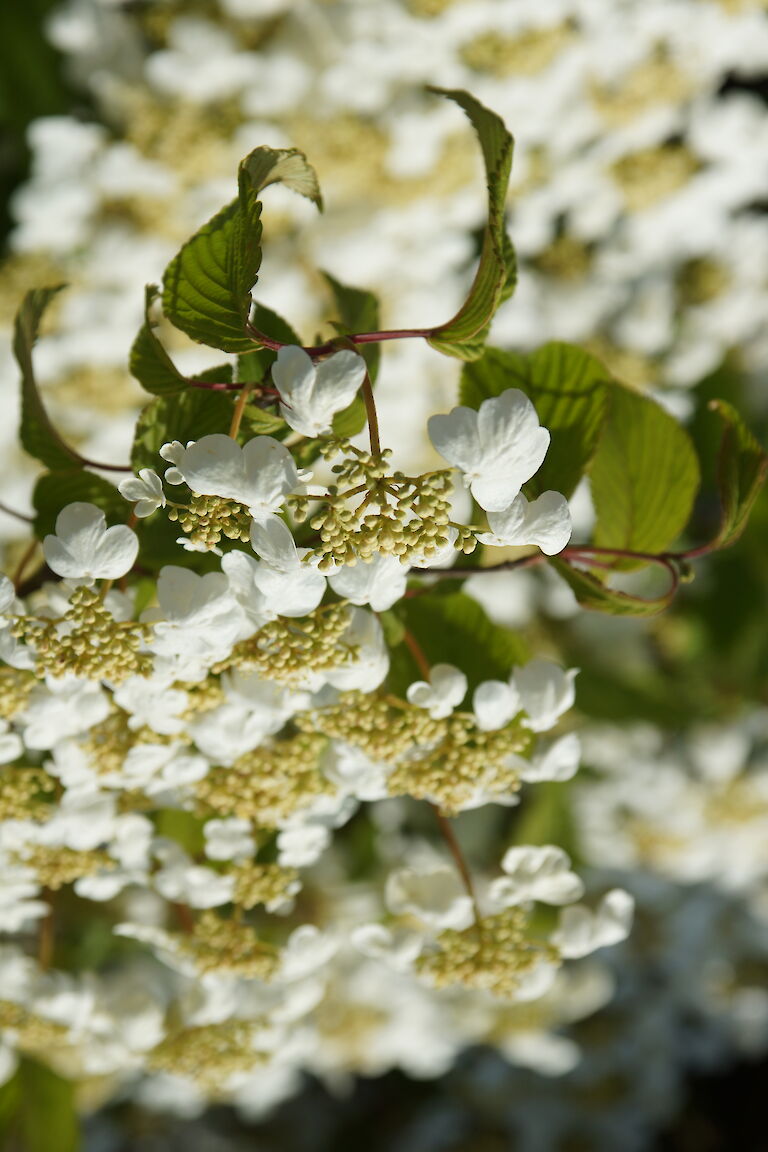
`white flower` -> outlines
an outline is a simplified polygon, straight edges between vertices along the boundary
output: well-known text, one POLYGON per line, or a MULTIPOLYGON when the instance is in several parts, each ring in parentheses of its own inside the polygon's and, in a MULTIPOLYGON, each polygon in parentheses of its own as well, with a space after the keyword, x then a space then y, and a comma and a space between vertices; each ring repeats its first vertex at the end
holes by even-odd
POLYGON ((314 864, 331 841, 331 834, 328 828, 321 824, 311 823, 288 827, 279 832, 277 839, 278 861, 284 867, 305 867, 314 864))
POLYGON ((465 481, 479 505, 488 511, 500 511, 507 508, 518 495, 523 484, 533 476, 544 460, 550 441, 550 433, 540 426, 533 404, 519 389, 508 389, 499 396, 483 401, 478 411, 462 406, 456 407, 448 414, 433 415, 428 422, 429 436, 436 450, 463 473, 465 481))
POLYGON ((157 854, 164 866, 155 874, 154 881, 158 892, 168 900, 189 905, 195 908, 210 908, 231 902, 234 890, 234 877, 220 874, 204 866, 193 864, 178 845, 169 840, 157 847, 157 854))
POLYGON ((237 818, 210 819, 204 825, 205 845, 205 855, 212 860, 231 860, 246 859, 253 856, 255 849, 255 842, 251 833, 251 826, 249 821, 237 818))
POLYGON ((326 577, 315 568, 301 559, 308 550, 299 550, 288 527, 277 517, 271 516, 258 523, 255 519, 250 530, 251 542, 262 561, 253 571, 253 582, 263 598, 263 607, 269 614, 290 617, 306 616, 318 606, 326 590, 326 577))
POLYGON ((280 412, 290 427, 306 436, 315 437, 330 431, 334 414, 348 407, 364 380, 366 368, 363 358, 350 349, 340 350, 318 364, 314 364, 308 354, 299 346, 288 346, 280 349, 272 370, 272 377, 281 397, 280 412))
POLYGON ((266 436, 257 436, 241 447, 233 438, 223 434, 212 434, 203 437, 186 448, 177 461, 177 468, 192 491, 202 495, 215 495, 236 501, 246 506, 254 519, 260 522, 280 509, 287 495, 301 490, 302 480, 289 450, 276 439, 266 436))
POLYGON ((594 914, 586 905, 577 905, 564 909, 561 914, 559 927, 552 939, 564 958, 580 958, 602 947, 619 943, 627 937, 631 928, 634 911, 634 898, 621 888, 607 892, 594 914))
POLYGON ((469 926, 473 919, 472 902, 453 868, 439 866, 426 871, 417 871, 410 869, 400 869, 390 874, 386 884, 385 897, 388 908, 396 915, 411 914, 436 929, 462 929, 469 926))
POLYGON ((148 516, 159 508, 166 506, 166 499, 164 494, 161 480, 154 470, 147 468, 139 470, 138 477, 132 476, 122 481, 118 486, 118 490, 123 497, 131 502, 135 502, 134 513, 136 517, 143 518, 148 516))
POLYGON ((537 659, 514 671, 514 684, 519 693, 522 708, 527 714, 524 725, 535 732, 542 732, 552 728, 560 716, 573 705, 575 697, 574 680, 578 673, 577 669, 564 670, 554 663, 541 659, 537 659))
POLYGON ((571 536, 572 524, 568 503, 564 496, 554 491, 547 491, 529 503, 521 493, 514 499, 510 506, 502 510, 488 513, 489 532, 476 533, 478 541, 489 546, 503 547, 537 545, 545 555, 555 555, 565 548, 571 536))
POLYGON ((473 710, 477 727, 484 731, 498 730, 508 724, 522 708, 519 693, 514 683, 492 680, 479 684, 473 695, 473 710))
POLYGON ((562 849, 551 845, 539 846, 519 846, 508 849, 500 865, 507 876, 492 881, 489 890, 489 897, 496 906, 504 907, 535 901, 560 905, 579 899, 584 890, 583 882, 570 868, 570 858, 562 849))
POLYGON ((363 692, 371 692, 383 682, 389 671, 389 653, 381 626, 376 616, 362 608, 354 607, 350 609, 350 624, 340 638, 340 643, 345 646, 358 648, 356 657, 343 664, 331 668, 321 674, 321 682, 330 684, 342 691, 355 690, 363 692))
POLYGON ((416 681, 407 688, 407 700, 417 707, 426 709, 434 719, 446 718, 462 702, 467 690, 467 678, 461 671, 452 665, 439 663, 432 667, 429 681, 416 681))
POLYGON ((46 535, 43 544, 45 559, 51 569, 60 576, 83 583, 92 583, 94 579, 116 579, 126 574, 135 562, 139 545, 137 536, 125 524, 107 528, 105 514, 92 503, 76 502, 65 506, 56 518, 55 535, 46 535))
POLYGON ((371 560, 339 567, 328 578, 330 585, 338 595, 359 606, 369 605, 374 612, 381 612, 390 608, 402 598, 406 588, 409 568, 401 563, 398 557, 376 554, 371 560))
POLYGON ((542 754, 537 753, 530 763, 521 758, 520 762, 522 766, 520 774, 522 779, 527 782, 557 781, 563 782, 571 779, 577 771, 581 754, 580 740, 575 733, 568 733, 552 743, 542 754))

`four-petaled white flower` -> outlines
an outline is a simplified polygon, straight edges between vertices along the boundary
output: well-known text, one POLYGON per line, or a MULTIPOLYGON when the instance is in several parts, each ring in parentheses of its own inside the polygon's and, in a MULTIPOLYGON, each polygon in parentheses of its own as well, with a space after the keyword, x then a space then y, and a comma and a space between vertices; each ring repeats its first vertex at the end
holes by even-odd
POLYGON ((272 368, 272 378, 281 398, 280 412, 290 427, 306 436, 315 437, 330 431, 334 414, 348 407, 364 380, 366 368, 363 358, 350 349, 340 350, 318 364, 314 363, 302 347, 295 346, 282 347, 272 368))
POLYGON ((225 434, 210 434, 188 446, 175 462, 178 471, 192 491, 201 495, 215 495, 236 501, 246 506, 254 519, 260 523, 279 510, 288 495, 303 490, 303 479, 290 452, 283 444, 271 437, 258 435, 241 447, 235 440, 225 434))
POLYGON ((251 832, 250 821, 234 817, 225 819, 211 819, 204 824, 205 854, 209 859, 218 861, 247 859, 253 856, 255 849, 255 842, 251 832))
POLYGON ((575 697, 574 681, 579 669, 563 670, 558 664, 542 659, 536 659, 514 670, 514 682, 520 697, 521 705, 527 715, 524 725, 536 733, 551 729, 563 713, 572 707, 575 697))
POLYGON ((454 869, 444 866, 439 866, 422 872, 406 868, 393 871, 387 879, 385 897, 388 908, 396 915, 413 915, 435 929, 464 929, 473 922, 473 911, 472 902, 454 869))
POLYGON ((518 389, 508 389, 499 396, 483 401, 478 411, 462 406, 456 407, 448 414, 433 415, 428 422, 429 436, 436 450, 463 473, 464 478, 478 504, 487 511, 501 511, 509 507, 518 495, 523 484, 533 476, 544 460, 550 441, 550 433, 540 425, 534 406, 526 395, 518 389))
POLYGON ((623 889, 613 889, 605 895, 594 913, 586 905, 574 905, 563 910, 557 932, 552 937, 552 941, 559 949, 563 957, 572 959, 581 958, 602 947, 616 944, 626 939, 631 928, 634 912, 634 898, 623 889))
POLYGON ((135 502, 134 513, 137 518, 144 518, 161 507, 165 507, 166 501, 160 477, 151 469, 145 468, 139 470, 138 477, 132 476, 122 481, 118 486, 118 491, 128 501, 135 502))
POLYGON ((251 543, 262 561, 253 567, 252 580, 261 597, 260 607, 272 615, 298 617, 306 615, 318 606, 326 590, 326 577, 302 558, 308 550, 297 548, 292 534, 284 522, 273 515, 261 523, 254 521, 251 528, 251 543))
POLYGON ((551 845, 538 846, 517 846, 507 850, 500 865, 507 875, 492 881, 489 890, 489 898, 496 907, 504 907, 535 901, 557 905, 568 904, 580 898, 584 891, 583 881, 570 869, 570 858, 561 848, 551 845))
POLYGON ((431 669, 429 681, 416 681, 407 688, 407 700, 417 707, 426 709, 434 719, 446 718, 462 702, 467 690, 467 679, 464 673, 454 666, 440 662, 431 669))
POLYGON ((123 524, 107 528, 105 514, 92 503, 76 502, 64 507, 57 517, 54 535, 47 535, 42 545, 47 564, 56 574, 79 583, 91 584, 96 579, 114 580, 126 574, 134 564, 138 552, 139 542, 134 532, 123 524))
POLYGON ((572 531, 572 523, 567 500, 562 494, 552 491, 546 491, 530 503, 522 494, 518 495, 508 507, 499 511, 488 511, 489 532, 475 533, 479 542, 490 546, 501 547, 537 545, 545 555, 555 555, 563 550, 569 542, 572 531))
MULTIPOLYGON (((160 448, 159 453, 162 458, 169 462, 172 466, 165 471, 164 478, 168 484, 178 485, 184 482, 184 478, 177 466, 182 458, 185 451, 185 447, 180 441, 173 441, 165 444, 160 448)), ((186 446, 190 448, 194 441, 189 441, 186 446)))

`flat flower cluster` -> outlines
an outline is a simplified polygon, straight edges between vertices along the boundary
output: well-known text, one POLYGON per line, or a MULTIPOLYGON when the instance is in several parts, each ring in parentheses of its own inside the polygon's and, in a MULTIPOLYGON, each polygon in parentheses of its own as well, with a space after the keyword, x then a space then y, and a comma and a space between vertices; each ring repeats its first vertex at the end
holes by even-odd
POLYGON ((633 900, 618 888, 594 906, 580 903, 585 887, 558 845, 510 845, 497 867, 467 870, 450 819, 479 805, 516 805, 520 789, 573 777, 580 746, 575 733, 548 735, 574 702, 574 672, 539 658, 475 685, 452 663, 429 664, 412 636, 419 671, 399 694, 392 687, 392 619, 415 574, 428 584, 440 564, 476 545, 537 547, 551 555, 563 550, 571 534, 567 501, 552 491, 529 503, 520 490, 543 463, 550 440, 529 399, 517 390, 431 419, 428 432, 447 465, 440 472, 410 477, 390 470, 386 448, 364 452, 332 434, 332 417, 348 405, 365 378, 365 362, 350 350, 335 352, 316 367, 302 349, 287 347, 272 371, 283 416, 301 443, 316 437, 342 483, 318 484, 285 441, 259 434, 243 443, 223 433, 163 445, 157 465, 119 484, 135 525, 108 525, 102 509, 82 500, 63 507, 42 547, 51 578, 21 599, 8 577, 0 585, 0 933, 2 1074, 11 1075, 18 1051, 45 1059, 69 1076, 102 1076, 110 1086, 133 1084, 144 1100, 191 1110, 214 1098, 246 1102, 256 1111, 291 1091, 301 1068, 327 1076, 399 1066, 421 1073, 439 1073, 465 1044, 492 1039, 497 1018, 514 1031, 514 1006, 540 1000, 550 1006, 534 1027, 523 1009, 517 1027, 545 1066, 548 1028, 563 1016, 568 980, 562 964, 626 937, 633 900), (64 899, 78 908, 97 903, 117 957, 104 974, 58 970, 57 909, 64 899), (137 522, 150 517, 179 524, 178 562, 163 566, 148 595, 139 564, 137 522), (366 883, 342 884, 345 839, 363 820, 379 842, 379 863, 366 883), (466 524, 454 511, 454 489, 469 488, 481 523, 466 524), (406 832, 408 804, 425 813, 435 833, 415 840, 406 832), (323 537, 315 509, 334 513, 335 535, 323 537), (414 1016, 424 1025, 418 1053, 412 1043, 414 1016), (191 565, 202 551, 212 568, 200 573, 191 565))

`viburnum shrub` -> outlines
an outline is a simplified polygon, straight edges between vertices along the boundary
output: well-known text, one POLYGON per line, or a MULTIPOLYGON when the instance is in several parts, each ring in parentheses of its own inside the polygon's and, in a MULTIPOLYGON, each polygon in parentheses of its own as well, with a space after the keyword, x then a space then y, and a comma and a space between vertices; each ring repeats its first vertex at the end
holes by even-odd
POLYGON ((461 586, 467 575, 549 564, 586 609, 639 617, 663 610, 695 557, 728 544, 740 534, 765 472, 765 456, 732 407, 714 402, 724 425, 720 462, 721 526, 714 540, 673 550, 690 519, 700 468, 686 430, 659 404, 613 379, 596 358, 561 343, 523 355, 486 344, 494 312, 515 288, 515 260, 503 220, 513 141, 500 119, 463 91, 440 91, 466 111, 483 149, 489 209, 475 278, 456 316, 432 328, 379 331, 374 296, 328 278, 337 311, 334 338, 306 347, 287 322, 251 298, 261 260, 261 193, 277 181, 321 206, 316 176, 301 152, 257 147, 240 165, 237 196, 194 235, 167 267, 162 288, 147 288, 145 321, 131 351, 131 371, 152 397, 138 418, 130 468, 86 460, 54 431, 36 388, 31 353, 53 287, 31 291, 17 316, 15 349, 22 373, 21 443, 45 468, 34 489, 34 539, 14 574, 1 582, 0 758, 0 952, 0 1016, 6 1077, 21 1052, 75 1079, 103 1076, 110 1085, 150 1084, 157 1100, 278 1099, 297 1069, 371 1071, 387 1028, 390 1058, 419 1073, 440 1072, 465 1043, 492 1042, 514 1026, 543 1030, 558 1022, 557 989, 563 963, 622 940, 630 929, 633 899, 617 888, 580 904, 585 889, 562 846, 517 844, 512 821, 498 863, 471 864, 453 821, 484 804, 511 807, 538 785, 571 779, 579 764, 579 740, 562 719, 573 705, 576 673, 528 651, 519 637, 491 621, 461 586), (427 421, 438 466, 415 475, 398 469, 378 427, 375 390, 380 343, 416 338, 463 362, 458 406, 427 421), (159 339, 160 307, 166 324, 229 357, 197 377, 184 377, 159 339), (593 540, 573 544, 569 500, 587 475, 596 514, 593 540), (100 966, 83 968, 72 935, 100 931, 100 966), (414 1012, 422 1022, 418 1051, 394 1038, 414 1012), (531 1025, 530 1000, 549 1005, 531 1025), (130 472, 115 488, 103 472, 130 472))

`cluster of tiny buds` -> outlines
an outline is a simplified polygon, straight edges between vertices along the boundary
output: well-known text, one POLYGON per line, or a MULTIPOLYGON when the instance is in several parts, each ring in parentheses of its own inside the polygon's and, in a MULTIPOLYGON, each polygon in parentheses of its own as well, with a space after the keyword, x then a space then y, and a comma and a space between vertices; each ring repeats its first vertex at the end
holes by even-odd
MULTIPOLYGON (((310 526, 320 534, 320 543, 311 552, 321 571, 330 570, 337 564, 353 565, 359 560, 368 561, 376 554, 396 556, 404 563, 431 556, 449 544, 451 523, 450 514, 451 477, 447 470, 413 478, 399 472, 380 475, 378 466, 369 465, 367 459, 357 463, 353 478, 363 476, 365 481, 354 490, 339 493, 332 487, 325 504, 310 520, 310 526), (357 506, 350 506, 349 501, 358 497, 357 506)), ((474 537, 469 533, 466 537, 474 545, 474 537)), ((460 545, 464 549, 465 534, 460 545)))
POLYGON ((284 867, 275 863, 264 864, 248 861, 235 866, 231 871, 235 881, 233 903, 241 908, 249 910, 260 904, 271 910, 287 903, 301 888, 299 873, 296 869, 284 867))
POLYGON ((295 723, 306 730, 319 732, 359 748, 370 758, 393 766, 386 785, 391 795, 407 795, 436 802, 445 814, 452 815, 462 810, 482 785, 484 792, 506 796, 518 790, 520 782, 516 758, 530 749, 532 735, 515 721, 496 731, 479 730, 471 713, 457 713, 445 718, 433 719, 427 711, 393 697, 348 692, 342 694, 335 705, 296 716, 295 723))
POLYGON ((325 737, 312 733, 301 732, 297 735, 276 741, 272 747, 262 746, 243 755, 231 766, 215 766, 195 787, 197 799, 201 807, 222 816, 233 816, 251 821, 261 827, 271 828, 296 811, 310 804, 314 798, 328 791, 329 785, 320 768, 320 758, 326 746, 325 737))
POLYGON ((330 604, 321 606, 301 619, 280 618, 267 624, 252 638, 236 645, 227 661, 213 668, 214 673, 232 665, 257 670, 262 676, 287 685, 301 685, 310 669, 319 671, 332 668, 356 658, 360 646, 344 643, 343 636, 350 624, 349 610, 346 604, 330 604))
POLYGON ((48 815, 53 813, 52 799, 56 788, 56 780, 41 768, 18 765, 11 768, 6 768, 0 772, 0 820, 19 819, 28 819, 44 821, 48 815))
POLYGON ((247 978, 268 981, 275 975, 280 963, 280 954, 277 948, 257 937, 253 927, 236 919, 226 919, 207 909, 199 916, 191 933, 177 937, 177 944, 181 954, 189 958, 201 974, 224 971, 247 978))
POLYGON ((34 845, 25 849, 17 858, 16 862, 32 869, 41 885, 50 890, 56 890, 83 877, 105 868, 114 867, 114 862, 105 852, 98 850, 79 850, 61 846, 34 845))
POLYGON ((138 651, 149 635, 149 626, 131 621, 117 622, 103 603, 100 591, 81 585, 72 592, 67 610, 61 618, 45 619, 29 616, 16 617, 11 627, 11 634, 34 648, 38 675, 50 673, 58 677, 67 672, 89 679, 107 679, 117 683, 133 675, 148 675, 152 669, 151 658, 138 651))
POLYGON ((545 942, 532 940, 528 935, 528 913, 520 907, 512 907, 493 916, 485 917, 462 930, 448 929, 440 934, 433 950, 424 953, 417 959, 417 971, 439 988, 459 984, 505 998, 514 998, 523 979, 540 963, 559 964, 560 957, 557 948, 545 942))
POLYGON ((170 520, 178 523, 196 549, 211 550, 218 545, 223 534, 227 539, 248 542, 251 519, 246 509, 240 503, 217 496, 193 494, 189 506, 173 504, 168 506, 167 515, 170 520))
POLYGON ((230 1078, 238 1073, 247 1072, 264 1061, 265 1057, 253 1049, 253 1041, 257 1030, 254 1022, 232 1019, 225 1022, 180 1028, 167 1035, 151 1053, 148 1063, 154 1069, 192 1080, 209 1094, 216 1095, 230 1078))

